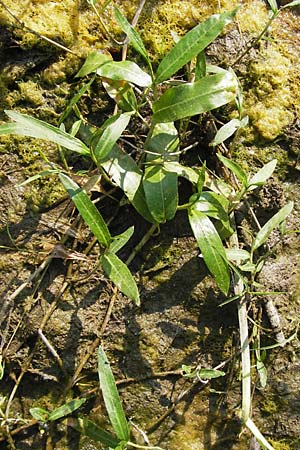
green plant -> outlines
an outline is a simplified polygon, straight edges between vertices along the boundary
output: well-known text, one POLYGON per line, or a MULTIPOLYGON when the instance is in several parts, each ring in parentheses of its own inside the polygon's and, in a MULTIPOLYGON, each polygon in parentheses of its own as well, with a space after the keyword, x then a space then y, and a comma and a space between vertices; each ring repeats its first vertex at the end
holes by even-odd
MULTIPOLYGON (((272 230, 283 222, 292 209, 292 202, 285 206, 259 230, 253 238, 250 250, 240 249, 234 219, 234 211, 249 193, 266 182, 275 169, 276 160, 267 164, 253 176, 249 176, 233 161, 219 153, 220 162, 229 169, 233 183, 223 181, 209 174, 205 165, 198 169, 184 166, 180 163, 179 156, 181 152, 179 135, 174 122, 207 112, 235 101, 237 106, 238 117, 220 128, 213 141, 212 146, 219 146, 238 129, 248 122, 243 113, 241 88, 233 71, 206 64, 204 50, 234 17, 236 10, 213 16, 193 29, 177 42, 155 70, 139 35, 115 7, 116 19, 134 47, 146 64, 148 71, 132 61, 114 61, 108 53, 91 52, 76 77, 93 76, 72 100, 62 117, 59 128, 17 112, 7 111, 8 116, 14 121, 0 126, 0 134, 17 134, 48 140, 58 144, 64 156, 64 149, 78 153, 84 158, 90 158, 107 181, 120 188, 134 208, 148 221, 156 227, 173 218, 179 209, 187 211, 190 224, 205 263, 223 294, 228 295, 232 279, 234 284, 234 299, 238 300, 242 355, 243 388, 242 417, 243 421, 267 448, 271 449, 250 419, 250 389, 251 385, 248 328, 246 302, 251 294, 256 274, 261 270, 264 260, 256 253, 265 243, 272 230), (96 77, 100 77, 107 93, 116 103, 119 112, 109 118, 97 130, 86 124, 78 113, 77 103, 96 77), (122 149, 118 142, 134 116, 139 119, 148 130, 141 157, 138 162, 122 149), (186 205, 178 205, 178 177, 184 177, 190 182, 194 193, 186 205), (73 109, 80 119, 74 123, 69 133, 64 130, 63 122, 73 109), (189 66, 188 79, 174 77, 185 65, 189 66), (84 127, 89 137, 84 141, 75 136, 84 127)), ((43 153, 43 157, 50 169, 31 178, 56 173, 85 222, 97 239, 101 249, 100 262, 105 273, 121 291, 139 305, 140 301, 137 285, 126 264, 117 256, 117 252, 128 242, 134 230, 130 228, 120 235, 112 236, 105 221, 89 196, 89 184, 82 188, 73 180, 67 167, 67 158, 63 156, 64 169, 54 166, 43 153)), ((108 414, 118 439, 105 444, 118 446, 128 445, 129 439, 128 425, 118 399, 111 372, 104 366, 105 356, 100 348, 99 353, 100 377, 103 381, 108 414), (114 403, 108 401, 110 395, 114 403)))
POLYGON ((71 419, 69 422, 70 425, 82 434, 87 436, 96 441, 100 442, 105 445, 105 448, 119 450, 131 447, 145 449, 161 450, 160 447, 144 446, 136 444, 130 441, 130 426, 126 419, 124 411, 120 400, 115 381, 109 362, 103 348, 99 345, 98 352, 98 372, 101 390, 108 415, 111 425, 115 434, 110 433, 96 425, 95 423, 85 418, 71 419))

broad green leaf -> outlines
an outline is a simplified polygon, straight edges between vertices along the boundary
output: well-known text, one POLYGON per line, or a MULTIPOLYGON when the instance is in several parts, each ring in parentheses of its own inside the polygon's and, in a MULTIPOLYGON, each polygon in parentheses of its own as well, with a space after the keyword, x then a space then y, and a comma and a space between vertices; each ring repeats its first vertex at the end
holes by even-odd
POLYGON ((49 414, 48 420, 51 421, 57 420, 70 414, 74 411, 78 409, 86 400, 86 398, 83 398, 79 399, 75 399, 65 404, 58 408, 57 408, 49 414))
POLYGON ((128 37, 131 44, 134 48, 145 60, 149 65, 151 68, 151 65, 147 51, 139 34, 138 33, 122 14, 119 9, 115 6, 114 10, 115 12, 115 17, 119 25, 123 31, 128 37))
POLYGON ((106 274, 120 290, 124 294, 135 302, 139 307, 140 301, 138 289, 135 281, 130 271, 127 266, 116 254, 110 252, 104 254, 101 258, 101 264, 106 274))
POLYGON ((120 234, 115 236, 113 236, 112 241, 110 245, 109 250, 111 253, 117 253, 120 249, 124 247, 132 236, 134 232, 134 226, 130 226, 127 230, 120 234))
POLYGON ((146 161, 150 162, 157 159, 158 157, 162 157, 163 161, 177 161, 179 156, 175 154, 179 151, 179 144, 178 133, 176 128, 173 122, 169 123, 157 123, 154 127, 151 137, 148 141, 146 145, 146 149, 148 152, 146 161))
POLYGON ((222 155, 218 154, 217 155, 218 159, 223 163, 225 167, 229 168, 236 176, 241 183, 246 187, 248 183, 247 179, 247 175, 241 167, 236 163, 234 161, 227 158, 222 155))
POLYGON ((84 418, 80 418, 74 419, 73 418, 68 421, 68 425, 69 425, 83 435, 87 436, 91 439, 95 441, 100 442, 106 446, 110 448, 114 448, 118 445, 119 441, 111 434, 96 425, 96 424, 89 420, 84 418))
POLYGON ((280 223, 284 221, 291 212, 293 208, 294 203, 291 201, 286 205, 279 210, 258 232, 252 244, 252 252, 259 248, 259 247, 265 243, 270 234, 280 223))
POLYGON ((243 249, 240 249, 228 248, 226 249, 225 250, 226 256, 229 261, 235 262, 240 263, 238 262, 250 260, 251 257, 249 252, 243 249))
POLYGON ((206 76, 206 61, 205 52, 203 51, 197 55, 195 70, 195 81, 197 81, 202 78, 206 76))
POLYGON ((186 117, 190 117, 214 109, 232 101, 235 97, 237 92, 237 83, 236 78, 233 73, 228 71, 219 74, 211 75, 201 78, 199 81, 169 88, 153 105, 153 112, 154 110, 153 120, 155 123, 160 122, 171 122, 186 117))
POLYGON ((147 87, 151 85, 152 81, 151 76, 142 70, 136 63, 129 61, 111 61, 113 62, 108 62, 100 67, 96 72, 99 76, 115 80, 122 80, 127 81, 142 87, 147 87))
POLYGON ((215 193, 207 191, 203 191, 199 197, 198 195, 197 201, 193 204, 193 208, 198 211, 204 212, 207 216, 223 221, 228 221, 228 212, 229 202, 225 197, 220 194, 215 193))
POLYGON ((164 166, 165 162, 173 161, 178 159, 177 150, 178 152, 178 133, 173 123, 160 123, 155 125, 151 138, 147 142, 146 148, 149 153, 147 153, 146 164, 143 180, 143 185, 147 204, 151 214, 157 223, 163 223, 171 219, 175 216, 178 204, 178 174, 167 171, 164 166))
POLYGON ((47 421, 49 416, 49 412, 46 410, 42 408, 38 407, 32 407, 34 408, 30 408, 29 411, 33 418, 39 421, 40 422, 45 422, 47 421))
POLYGON ((117 104, 123 111, 137 111, 138 107, 136 97, 133 89, 128 82, 120 80, 112 80, 106 79, 106 81, 103 80, 102 84, 108 94, 117 104))
POLYGON ((157 223, 163 223, 174 218, 178 204, 178 178, 177 174, 166 171, 163 165, 157 164, 159 165, 150 165, 145 168, 145 172, 143 180, 143 185, 147 204, 152 216, 157 223))
POLYGON ((90 52, 86 59, 86 60, 83 65, 75 76, 76 77, 83 77, 89 74, 97 71, 97 69, 107 62, 112 60, 112 56, 108 53, 103 53, 99 51, 93 51, 91 52, 90 52))
POLYGON ((204 22, 196 26, 183 37, 179 41, 164 58, 159 65, 156 74, 155 83, 157 84, 166 80, 174 74, 194 57, 204 50, 210 43, 214 41, 221 32, 226 24, 230 23, 236 13, 236 9, 231 12, 227 12, 222 14, 213 15, 204 22))
POLYGON ((181 165, 179 162, 173 161, 167 161, 169 162, 164 162, 164 166, 165 170, 171 172, 175 173, 179 176, 184 178, 191 182, 191 183, 196 185, 199 178, 199 174, 196 170, 186 166, 181 165))
POLYGON ((35 118, 13 111, 5 111, 6 113, 15 123, 6 124, 0 126, 0 134, 14 134, 48 140, 64 147, 68 149, 79 153, 83 155, 89 155, 89 149, 83 142, 58 128, 35 118))
POLYGON ((102 246, 109 247, 111 240, 111 236, 106 224, 100 213, 85 191, 80 188, 71 178, 64 174, 60 172, 59 177, 62 183, 69 194, 71 198, 82 217, 85 222, 96 237, 102 246))
POLYGON ((211 143, 212 147, 220 144, 233 135, 240 126, 241 122, 239 119, 232 119, 232 120, 221 127, 217 132, 212 142, 211 143))
POLYGON ((144 218, 150 222, 155 222, 150 213, 146 203, 142 183, 142 172, 138 167, 134 160, 126 153, 121 150, 116 144, 109 155, 109 159, 101 164, 104 169, 112 179, 115 184, 122 189, 127 197, 134 207, 144 218))
POLYGON ((100 136, 96 142, 93 147, 93 155, 95 160, 98 164, 109 155, 115 144, 120 137, 127 126, 129 122, 133 112, 129 112, 118 115, 112 117, 106 121, 107 123, 103 125, 100 130, 100 136))
POLYGON ((211 220, 204 214, 202 212, 198 211, 192 206, 189 210, 189 219, 195 238, 203 256, 203 258, 209 270, 215 279, 218 286, 225 295, 228 293, 230 282, 230 274, 225 251, 221 240, 211 220))
POLYGON ((103 396, 104 401, 109 418, 113 428, 119 440, 128 442, 130 437, 129 427, 123 410, 112 371, 108 360, 103 348, 99 345, 98 352, 98 371, 100 386, 103 396))
POLYGON ((263 185, 267 180, 273 173, 275 169, 277 162, 276 158, 263 166, 248 182, 248 190, 252 190, 259 186, 263 185))

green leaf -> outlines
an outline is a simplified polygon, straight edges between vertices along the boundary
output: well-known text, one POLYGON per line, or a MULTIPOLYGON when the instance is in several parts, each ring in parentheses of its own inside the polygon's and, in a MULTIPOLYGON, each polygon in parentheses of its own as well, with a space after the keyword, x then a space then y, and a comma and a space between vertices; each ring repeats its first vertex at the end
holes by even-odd
POLYGON ((16 123, 5 124, 0 126, 0 134, 14 134, 48 140, 75 152, 77 152, 83 155, 89 155, 89 149, 83 142, 56 127, 35 118, 13 111, 5 111, 10 118, 16 122, 16 123))
POLYGON ((109 250, 111 253, 117 253, 120 249, 124 247, 132 236, 134 232, 134 226, 130 226, 127 230, 120 234, 115 236, 113 236, 112 241, 110 245, 109 250))
POLYGON ((140 301, 138 289, 135 281, 130 271, 127 266, 116 254, 110 252, 104 254, 101 258, 101 264, 106 274, 120 290, 124 294, 135 302, 139 307, 140 301))
POLYGON ((99 345, 98 352, 98 371, 99 379, 104 401, 109 418, 113 428, 119 440, 129 442, 130 434, 128 425, 122 406, 117 389, 112 371, 108 360, 103 348, 99 345))
POLYGON ((76 77, 83 77, 89 74, 97 71, 97 69, 107 62, 112 60, 112 58, 110 54, 97 51, 94 51, 90 52, 86 59, 86 60, 81 68, 75 76, 76 77))
POLYGON ((273 13, 276 13, 278 10, 278 8, 276 0, 267 0, 267 1, 269 4, 273 13))
MULTIPOLYGON (((287 4, 280 7, 280 10, 287 8, 288 8, 300 5, 300 0, 295 0, 287 4)), ((274 0, 275 2, 276 4, 276 1, 274 0)))
POLYGON ((227 259, 232 262, 237 262, 239 265, 241 261, 246 261, 250 260, 251 257, 249 252, 245 250, 241 249, 233 248, 226 248, 225 251, 227 259))
POLYGON ((111 61, 113 62, 108 62, 97 69, 97 73, 99 76, 109 78, 115 80, 124 80, 132 83, 142 87, 147 87, 151 85, 152 81, 151 76, 142 70, 136 63, 129 61, 111 61))
POLYGON ((248 182, 248 186, 247 190, 252 190, 259 186, 263 185, 267 180, 273 173, 275 169, 277 162, 276 158, 263 166, 248 182))
POLYGON ((67 105, 64 111, 59 120, 59 124, 63 123, 70 113, 75 105, 76 105, 85 92, 86 92, 94 81, 95 80, 95 76, 93 76, 89 82, 83 85, 79 91, 74 95, 67 105))
POLYGON ((179 162, 171 161, 166 161, 168 162, 164 162, 164 166, 165 170, 171 172, 175 173, 179 176, 184 178, 191 182, 191 183, 196 185, 199 178, 199 174, 196 170, 186 166, 181 165, 179 162))
POLYGON ((239 119, 232 119, 232 120, 221 127, 217 132, 212 142, 211 143, 212 147, 220 144, 233 135, 240 126, 241 122, 239 119))
POLYGON ((91 439, 95 441, 100 442, 107 447, 114 448, 118 445, 119 441, 111 434, 96 425, 96 424, 89 420, 84 418, 80 418, 74 419, 73 418, 68 421, 68 425, 75 429, 83 435, 87 436, 91 439))
POLYGON ((204 212, 207 216, 223 221, 228 221, 228 213, 229 201, 223 195, 212 192, 207 191, 203 191, 196 201, 193 205, 193 208, 198 211, 204 212))
POLYGON ((151 68, 151 65, 147 51, 139 34, 138 33, 122 14, 119 9, 115 6, 114 9, 115 13, 115 17, 119 25, 123 31, 128 37, 130 42, 134 48, 145 60, 149 65, 151 68))
POLYGON ((174 218, 178 204, 178 177, 176 173, 171 173, 165 170, 164 166, 157 164, 159 165, 150 165, 145 168, 145 174, 143 180, 143 185, 147 204, 152 216, 157 223, 163 223, 174 218))
POLYGON ((279 210, 258 232, 252 244, 252 252, 259 248, 259 247, 265 243, 270 234, 280 223, 284 221, 291 212, 293 208, 294 203, 291 201, 286 205, 279 210))
POLYGON ((223 371, 218 370, 214 369, 200 368, 202 369, 198 370, 198 376, 203 380, 209 380, 221 377, 226 375, 227 374, 223 371))
POLYGON ((173 161, 178 159, 177 150, 178 152, 178 133, 173 123, 160 123, 155 125, 151 138, 148 141, 146 148, 149 153, 147 153, 146 164, 143 180, 143 185, 147 204, 151 214, 157 223, 163 223, 171 219, 175 216, 178 204, 178 178, 177 174, 166 170, 164 166, 165 162, 173 161))
POLYGON ((146 203, 142 183, 142 172, 138 167, 134 160, 126 153, 121 150, 117 145, 115 145, 109 156, 108 160, 101 164, 104 169, 112 179, 115 184, 122 189, 129 200, 135 208, 144 218, 150 222, 155 222, 150 213, 146 203))
POLYGON ((230 23, 236 13, 236 9, 231 12, 227 12, 222 14, 213 15, 204 22, 195 27, 182 38, 179 41, 164 58, 159 65, 156 74, 155 83, 157 84, 166 80, 174 74, 194 57, 204 50, 210 43, 214 41, 221 32, 226 24, 230 23))
POLYGON ((207 76, 194 83, 189 83, 169 88, 153 105, 153 109, 154 113, 153 118, 154 123, 161 122, 171 122, 186 117, 190 117, 214 109, 232 101, 236 96, 238 84, 233 73, 229 71, 225 71, 221 73, 207 76))
POLYGON ((78 409, 86 401, 86 397, 81 399, 75 399, 65 404, 58 408, 57 408, 49 414, 48 420, 51 421, 57 420, 70 414, 74 411, 78 409))
POLYGON ((111 236, 106 224, 104 220, 98 210, 89 197, 87 193, 83 190, 70 178, 66 175, 60 172, 59 177, 62 183, 69 194, 76 207, 87 225, 98 240, 100 244, 106 247, 109 247, 111 240, 111 236))
POLYGON ((224 166, 228 168, 232 171, 245 187, 248 185, 247 176, 247 175, 241 167, 236 163, 234 161, 227 158, 219 154, 217 154, 218 159, 224 164, 224 166))
POLYGON ((120 80, 112 80, 106 79, 106 81, 103 80, 102 84, 108 94, 117 104, 123 111, 137 111, 138 107, 136 97, 133 89, 128 82, 120 80))
POLYGON ((127 126, 129 122, 133 112, 128 112, 118 115, 114 116, 108 119, 104 124, 99 131, 100 136, 97 141, 93 146, 93 153, 95 160, 98 164, 107 157, 113 148, 115 144, 120 137, 127 126))
POLYGON ((205 52, 203 51, 197 55, 195 70, 195 81, 197 81, 202 78, 206 76, 206 61, 205 52))
POLYGON ((179 156, 175 154, 179 151, 179 144, 178 133, 176 128, 173 122, 168 123, 157 123, 154 127, 151 137, 148 141, 146 147, 147 152, 148 150, 146 162, 155 161, 158 157, 162 157, 163 161, 177 161, 179 156))
POLYGON ((216 280, 218 286, 225 295, 228 293, 230 282, 230 275, 225 251, 221 240, 212 222, 206 215, 199 211, 198 211, 192 206, 189 210, 189 219, 195 238, 203 256, 203 258, 209 270, 216 280))
POLYGON ((41 422, 45 422, 47 421, 49 416, 49 412, 46 410, 42 408, 36 407, 32 407, 34 408, 30 408, 29 411, 33 418, 41 422))

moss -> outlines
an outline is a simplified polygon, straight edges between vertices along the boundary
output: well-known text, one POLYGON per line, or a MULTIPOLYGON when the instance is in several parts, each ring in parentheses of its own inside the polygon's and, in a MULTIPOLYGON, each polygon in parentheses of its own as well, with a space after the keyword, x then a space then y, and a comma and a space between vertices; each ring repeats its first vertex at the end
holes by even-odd
POLYGON ((21 95, 21 99, 24 100, 37 107, 43 104, 44 100, 41 89, 38 84, 33 81, 30 80, 26 82, 20 82, 18 86, 21 95))
POLYGON ((250 67, 249 74, 251 82, 251 87, 245 95, 245 109, 248 115, 256 133, 266 140, 274 140, 293 119, 294 115, 291 110, 294 100, 289 83, 290 60, 282 55, 275 45, 271 45, 261 53, 259 60, 253 62, 250 67))
POLYGON ((291 448, 288 442, 284 440, 276 441, 272 439, 269 439, 270 444, 273 446, 274 450, 292 450, 292 446, 291 448))

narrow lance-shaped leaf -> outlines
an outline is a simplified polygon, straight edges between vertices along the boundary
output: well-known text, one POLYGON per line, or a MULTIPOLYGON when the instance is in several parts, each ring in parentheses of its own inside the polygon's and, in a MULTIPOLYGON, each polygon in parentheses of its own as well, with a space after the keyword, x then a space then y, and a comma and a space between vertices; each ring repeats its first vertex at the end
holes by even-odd
POLYGON ((267 180, 273 173, 275 169, 277 162, 276 158, 263 166, 248 182, 248 190, 252 190, 259 186, 263 185, 267 180))
POLYGON ((220 154, 217 154, 218 159, 223 163, 225 167, 229 168, 236 176, 242 184, 246 187, 248 183, 247 179, 247 175, 241 167, 235 162, 234 161, 227 158, 220 154))
POLYGON ((134 233, 134 226, 130 226, 127 230, 120 234, 116 236, 113 236, 111 244, 109 248, 110 253, 116 253, 125 246, 134 233))
POLYGON ((64 111, 59 120, 59 125, 62 124, 69 115, 73 108, 78 102, 83 95, 89 88, 94 81, 95 79, 95 74, 87 83, 83 85, 79 91, 75 94, 67 105, 64 111))
POLYGON ((114 436, 96 425, 96 424, 89 420, 84 418, 80 418, 74 419, 73 418, 68 420, 68 425, 76 430, 83 435, 88 437, 93 440, 99 442, 110 448, 116 448, 119 442, 114 436))
POLYGON ((60 172, 59 177, 62 183, 69 194, 71 198, 82 217, 85 222, 101 244, 106 247, 109 247, 111 240, 111 236, 106 224, 100 213, 85 191, 80 188, 71 178, 64 174, 60 172))
POLYGON ((108 360, 103 348, 99 345, 98 352, 98 371, 99 379, 104 401, 109 418, 113 428, 118 438, 123 441, 128 442, 130 436, 128 424, 124 413, 117 389, 113 374, 108 360))
POLYGON ((115 144, 120 137, 127 126, 129 122, 133 112, 128 112, 108 119, 109 123, 103 127, 104 129, 102 132, 100 137, 95 144, 93 149, 93 153, 96 163, 99 163, 107 157, 113 148, 115 144))
POLYGON ((202 254, 207 267, 215 279, 218 286, 225 295, 228 293, 230 282, 230 274, 225 251, 221 240, 212 222, 206 215, 192 207, 189 210, 189 220, 195 237, 202 254))
POLYGON ((259 248, 259 247, 265 243, 270 234, 280 223, 284 221, 291 212, 293 208, 294 203, 293 202, 289 202, 289 203, 280 209, 258 232, 252 244, 252 252, 259 248))
POLYGON ((229 71, 225 71, 221 73, 207 76, 194 83, 188 83, 184 85, 176 86, 168 89, 153 105, 154 114, 153 119, 154 123, 161 122, 173 122, 176 120, 209 111, 232 101, 236 95, 238 86, 235 75, 229 71))
POLYGON ((238 119, 232 119, 232 120, 221 127, 217 132, 212 142, 211 143, 212 147, 220 144, 233 135, 240 126, 242 122, 238 119))
POLYGON ((148 55, 147 51, 139 34, 138 33, 122 14, 119 9, 115 6, 114 10, 115 12, 115 17, 119 25, 123 31, 123 32, 127 34, 128 37, 131 44, 139 54, 143 57, 151 68, 151 64, 148 55))
POLYGON ((80 399, 75 399, 71 401, 52 411, 49 415, 48 420, 51 421, 57 420, 61 418, 66 416, 79 408, 86 400, 86 398, 82 398, 80 399))
POLYGON ((140 301, 138 289, 135 281, 130 271, 127 266, 115 253, 110 252, 104 254, 101 258, 101 264, 106 274, 120 290, 124 294, 135 302, 139 307, 140 301))
POLYGON ((13 111, 5 111, 10 118, 17 123, 5 124, 4 126, 0 126, 0 134, 14 134, 48 140, 64 147, 68 149, 79 153, 83 155, 89 155, 89 149, 83 142, 58 128, 35 118, 13 111))
POLYGON ((169 78, 192 59, 192 58, 196 56, 212 42, 213 42, 220 33, 226 24, 230 23, 236 13, 236 9, 234 11, 221 14, 213 15, 204 22, 196 26, 183 37, 179 41, 164 58, 159 65, 156 74, 155 83, 157 84, 163 82, 169 78))
POLYGON ((95 72, 102 77, 109 78, 113 80, 124 80, 132 83, 142 87, 147 87, 151 85, 152 81, 151 76, 142 70, 136 63, 129 61, 112 61, 104 64, 95 72))

